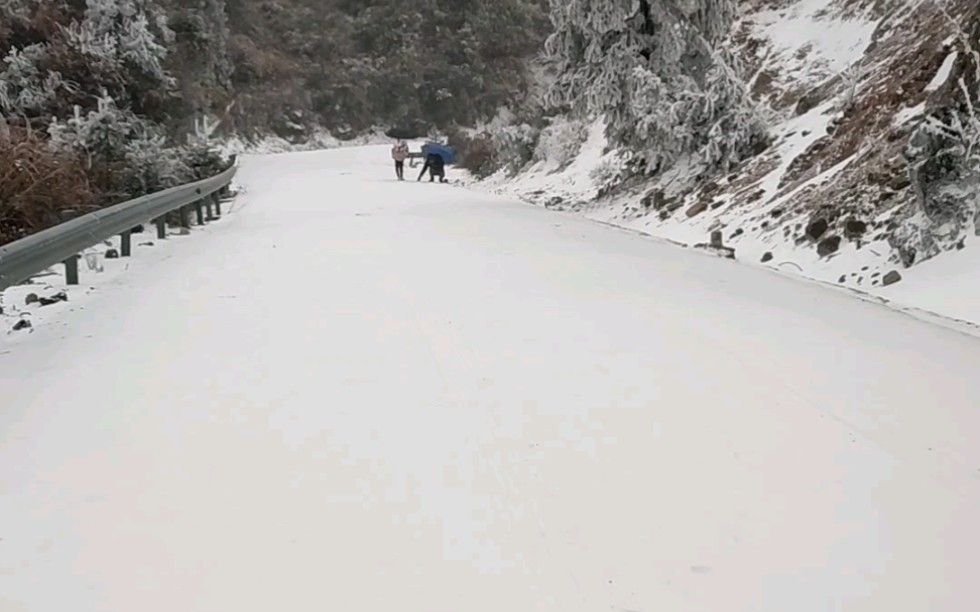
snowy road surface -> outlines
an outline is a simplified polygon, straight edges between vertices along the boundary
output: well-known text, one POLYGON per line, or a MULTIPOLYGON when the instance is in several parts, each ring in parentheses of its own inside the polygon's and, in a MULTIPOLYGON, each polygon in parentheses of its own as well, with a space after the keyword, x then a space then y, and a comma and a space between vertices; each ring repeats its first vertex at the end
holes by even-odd
POLYGON ((182 241, 169 257, 113 278, 80 310, 65 313, 65 328, 48 327, 0 349, 0 474, 0 608, 6 612, 241 612, 300 611, 455 612, 604 611, 641 612, 977 610, 980 600, 980 392, 980 341, 830 291, 578 219, 447 186, 392 182, 385 148, 247 159, 240 179, 248 190, 225 221, 182 241))

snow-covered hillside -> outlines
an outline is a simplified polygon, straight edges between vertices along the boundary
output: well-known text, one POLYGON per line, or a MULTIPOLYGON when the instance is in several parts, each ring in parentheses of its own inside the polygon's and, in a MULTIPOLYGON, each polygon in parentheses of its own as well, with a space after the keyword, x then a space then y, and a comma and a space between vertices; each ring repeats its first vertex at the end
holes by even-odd
MULTIPOLYGON (((579 154, 570 165, 559 166, 544 159, 515 177, 500 172, 483 183, 485 187, 551 207, 578 211, 590 217, 691 245, 707 242, 711 231, 721 231, 726 245, 735 248, 737 258, 919 306, 933 308, 955 316, 980 321, 980 309, 963 308, 977 300, 960 282, 923 281, 925 274, 908 267, 943 252, 970 246, 976 232, 973 215, 979 204, 969 192, 942 206, 924 206, 909 156, 909 142, 929 112, 948 98, 958 57, 973 44, 964 29, 977 14, 976 2, 935 0, 745 0, 734 40, 746 65, 752 91, 770 110, 774 145, 727 176, 695 184, 682 164, 653 182, 625 184, 597 197, 618 155, 607 146, 601 121, 594 124, 579 154), (900 276, 904 284, 924 282, 932 294, 923 302, 913 288, 890 284, 900 276)), ((946 254, 943 262, 958 256, 946 254)))

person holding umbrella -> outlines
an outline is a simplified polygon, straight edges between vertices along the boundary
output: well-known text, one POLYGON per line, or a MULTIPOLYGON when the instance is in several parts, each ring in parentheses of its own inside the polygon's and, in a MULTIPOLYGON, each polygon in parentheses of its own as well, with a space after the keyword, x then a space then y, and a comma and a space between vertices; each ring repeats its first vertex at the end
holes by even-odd
POLYGON ((395 165, 396 176, 398 180, 404 180, 404 163, 409 154, 409 149, 407 144, 404 140, 400 140, 392 148, 391 155, 395 165))

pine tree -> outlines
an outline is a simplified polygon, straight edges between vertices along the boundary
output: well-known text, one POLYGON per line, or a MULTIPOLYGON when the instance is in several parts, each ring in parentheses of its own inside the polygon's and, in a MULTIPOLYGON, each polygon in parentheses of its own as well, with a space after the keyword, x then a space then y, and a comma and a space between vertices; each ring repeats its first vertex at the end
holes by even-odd
POLYGON ((735 15, 735 0, 551 0, 551 17, 556 31, 545 44, 548 56, 559 74, 546 100, 551 107, 570 106, 607 119, 610 140, 632 151, 650 173, 664 169, 683 157, 693 157, 707 171, 726 170, 766 144, 765 130, 733 57, 724 46, 735 15))

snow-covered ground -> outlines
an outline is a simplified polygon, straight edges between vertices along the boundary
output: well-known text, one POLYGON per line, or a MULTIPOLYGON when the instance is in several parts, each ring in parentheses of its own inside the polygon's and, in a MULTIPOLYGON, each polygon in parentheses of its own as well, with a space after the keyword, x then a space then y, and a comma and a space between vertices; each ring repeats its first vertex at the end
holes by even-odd
MULTIPOLYGON (((588 138, 571 164, 558 168, 542 160, 514 177, 504 170, 481 182, 468 177, 465 183, 477 190, 548 206, 553 202, 584 217, 688 246, 708 242, 711 230, 722 229, 725 244, 734 248, 739 262, 821 282, 837 284, 850 291, 889 302, 893 308, 911 313, 949 319, 948 324, 955 326, 962 321, 980 329, 980 292, 974 279, 980 277, 980 255, 969 250, 951 251, 908 271, 886 261, 891 248, 884 240, 867 242, 858 247, 846 240, 832 257, 823 257, 809 245, 800 246, 770 231, 754 217, 768 218, 773 210, 786 205, 798 190, 775 197, 763 206, 689 218, 681 210, 667 219, 659 219, 655 213, 643 211, 636 194, 597 201, 596 171, 616 155, 608 150, 600 121, 590 127, 588 138), (891 270, 899 271, 905 280, 896 285, 882 286, 881 279, 891 270)), ((794 134, 809 134, 819 126, 812 123, 822 116, 821 106, 786 124, 786 130, 794 134)), ((782 143, 786 160, 791 160, 809 143, 803 136, 796 136, 782 143)), ((774 190, 786 166, 781 166, 761 183, 774 190)), ((805 183, 801 188, 834 178, 835 167, 805 183)), ((966 245, 980 246, 976 240, 967 240, 966 245)))
MULTIPOLYGON (((617 155, 603 135, 602 120, 593 124, 583 142, 568 136, 556 157, 571 163, 558 165, 537 150, 533 163, 514 176, 505 170, 475 186, 490 192, 576 212, 586 217, 688 245, 708 242, 711 231, 719 231, 740 262, 835 285, 933 320, 939 317, 980 326, 980 300, 974 279, 980 277, 980 255, 969 253, 978 246, 973 225, 942 224, 942 217, 926 219, 909 176, 905 147, 928 107, 941 108, 940 101, 929 97, 949 83, 961 38, 954 15, 970 14, 969 2, 820 0, 746 0, 730 41, 741 55, 751 90, 765 110, 772 140, 770 148, 724 176, 695 179, 697 166, 683 159, 668 171, 644 181, 633 181, 610 196, 598 197, 617 155), (955 249, 965 236, 967 248, 942 254, 933 262, 920 263, 936 249, 955 249), (891 272, 901 273, 902 281, 886 286, 884 280, 891 272), (915 253, 916 266, 904 269, 910 253, 915 253)), ((964 201, 964 219, 973 217, 969 203, 964 201)))
POLYGON ((567 215, 449 186, 394 182, 385 147, 245 158, 235 213, 164 247, 137 250, 136 268, 96 277, 84 305, 39 322, 32 334, 0 335, 0 482, 0 609, 7 611, 293 611, 334 609, 421 612, 526 610, 813 611, 974 610, 980 595, 975 569, 980 561, 980 424, 975 385, 980 341, 849 295, 567 215))

